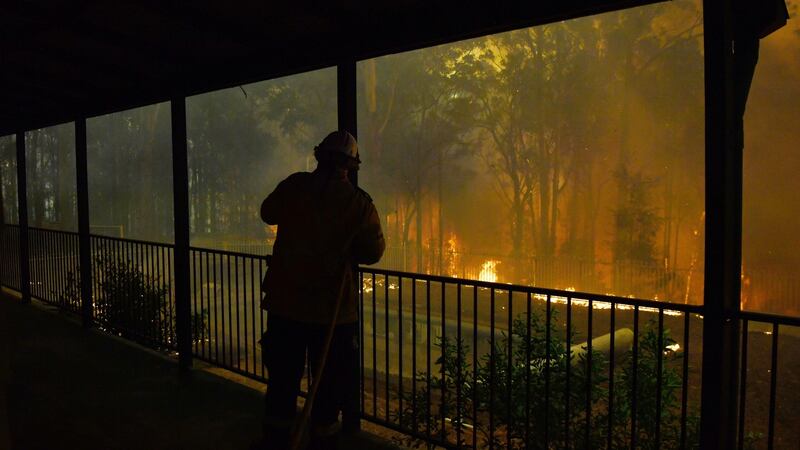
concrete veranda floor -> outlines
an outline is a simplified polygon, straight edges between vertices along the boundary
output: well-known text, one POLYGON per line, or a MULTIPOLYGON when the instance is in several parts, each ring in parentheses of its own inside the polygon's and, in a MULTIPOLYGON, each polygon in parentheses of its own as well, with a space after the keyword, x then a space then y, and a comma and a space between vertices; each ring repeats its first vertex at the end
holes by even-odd
MULTIPOLYGON (((262 394, 257 385, 246 386, 201 369, 193 369, 188 376, 181 376, 175 362, 163 356, 95 330, 84 330, 76 320, 36 303, 25 305, 4 291, 0 296, 0 450, 71 449, 247 449, 259 436, 262 417, 262 394)), ((354 440, 343 444, 342 448, 397 448, 365 433, 354 440)))

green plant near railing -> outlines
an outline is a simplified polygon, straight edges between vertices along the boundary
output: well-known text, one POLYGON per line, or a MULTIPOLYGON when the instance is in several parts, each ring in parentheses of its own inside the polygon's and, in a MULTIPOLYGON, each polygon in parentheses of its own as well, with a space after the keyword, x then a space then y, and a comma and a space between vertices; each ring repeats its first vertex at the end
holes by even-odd
MULTIPOLYGON (((526 317, 514 320, 510 334, 500 333, 493 350, 479 358, 474 375, 470 362, 470 348, 462 341, 440 338, 436 344, 442 353, 436 363, 440 373, 432 375, 429 391, 425 372, 416 374, 419 389, 403 394, 403 411, 394 411, 394 418, 403 427, 425 435, 429 431, 434 438, 455 443, 458 435, 463 446, 470 446, 475 432, 479 446, 488 446, 491 441, 495 448, 606 448, 608 427, 609 361, 605 355, 593 350, 590 365, 586 354, 569 353, 565 333, 558 325, 555 310, 551 317, 549 340, 547 336, 547 324, 540 313, 531 312, 529 331, 526 317), (548 436, 549 447, 544 444, 545 432, 548 436), (587 436, 587 415, 591 427, 587 436), (490 415, 493 422, 493 431, 489 426, 490 415), (513 348, 509 354, 509 338, 513 348), (589 392, 587 414, 587 388, 589 392)), ((667 348, 675 342, 664 329, 659 346, 659 334, 654 323, 650 322, 639 337, 636 375, 636 448, 680 448, 681 379, 677 362, 684 356, 667 348), (658 415, 656 401, 658 393, 658 353, 662 355, 660 444, 655 441, 655 425, 658 415)), ((633 409, 633 353, 629 350, 614 367, 614 388, 612 426, 612 448, 631 448, 631 413, 633 409)), ((700 417, 693 411, 688 411, 686 427, 688 448, 697 447, 700 417)), ((421 439, 406 438, 404 444, 419 447, 427 444, 421 439)), ((577 333, 570 329, 570 343, 578 341, 577 333)))
MULTIPOLYGON (((93 295, 93 305, 98 321, 111 332, 123 337, 152 346, 176 345, 176 325, 175 310, 170 298, 170 286, 168 282, 146 274, 128 260, 108 257, 98 257, 96 261, 97 272, 93 275, 99 278, 98 288, 93 295)), ((74 272, 68 272, 66 285, 59 296, 59 303, 63 305, 80 300, 80 281, 74 272)), ((193 340, 209 332, 207 308, 193 313, 191 317, 191 331, 193 340)))
MULTIPOLYGON (((651 321, 640 339, 635 373, 632 350, 628 352, 622 365, 617 392, 618 401, 614 404, 612 437, 614 448, 630 447, 631 424, 630 419, 633 415, 634 395, 636 399, 636 446, 643 449, 658 448, 680 448, 680 429, 681 406, 679 397, 682 384, 681 376, 671 363, 681 358, 682 354, 669 351, 668 347, 676 343, 670 336, 670 329, 662 331, 660 344, 657 328, 651 321), (660 417, 657 403, 658 395, 658 353, 662 354, 660 417), (660 419, 660 441, 656 440, 656 425, 660 419), (635 375, 635 394, 634 391, 634 373, 635 375)), ((700 418, 693 414, 687 416, 687 444, 696 442, 700 418)))
POLYGON ((50 292, 56 295, 57 301, 57 305, 63 309, 70 309, 71 306, 75 306, 79 307, 81 300, 81 291, 78 276, 75 271, 68 271, 66 275, 66 281, 65 285, 60 292, 54 290, 50 292))

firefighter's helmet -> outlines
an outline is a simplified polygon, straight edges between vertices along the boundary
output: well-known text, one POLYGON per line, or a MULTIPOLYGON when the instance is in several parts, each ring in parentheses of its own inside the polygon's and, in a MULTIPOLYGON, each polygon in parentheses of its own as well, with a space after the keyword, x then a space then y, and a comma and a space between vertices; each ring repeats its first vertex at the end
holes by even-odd
POLYGON ((358 146, 355 138, 348 131, 334 131, 324 138, 320 144, 314 148, 314 154, 318 160, 328 159, 331 156, 337 154, 343 155, 358 163, 361 163, 358 152, 358 146))

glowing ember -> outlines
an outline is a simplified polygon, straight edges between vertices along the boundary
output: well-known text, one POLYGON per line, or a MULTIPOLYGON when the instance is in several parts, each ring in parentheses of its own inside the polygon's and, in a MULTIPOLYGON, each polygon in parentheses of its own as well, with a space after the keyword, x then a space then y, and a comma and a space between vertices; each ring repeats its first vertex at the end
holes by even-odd
MULTIPOLYGON (((610 310, 613 306, 617 310, 633 310, 636 308, 632 305, 619 303, 611 304, 613 303, 598 300, 592 302, 592 309, 603 310, 610 310)), ((577 298, 571 298, 570 302, 572 306, 585 307, 589 307, 589 300, 577 298)), ((555 304, 561 304, 566 305, 568 301, 567 297, 557 296, 554 295, 549 297, 551 302, 555 304)), ((667 309, 662 309, 665 316, 682 316, 684 313, 680 311, 667 309)), ((661 309, 652 307, 640 306, 638 311, 653 313, 658 313, 661 309)), ((533 298, 540 301, 547 302, 548 296, 544 294, 533 294, 533 298)))
POLYGON ((671 351, 673 352, 677 352, 682 347, 677 343, 673 343, 675 344, 669 345, 666 348, 671 351))
POLYGON ((362 282, 362 286, 361 288, 364 293, 370 293, 374 290, 373 286, 372 281, 373 280, 365 278, 362 282))
POLYGON ((497 276, 496 267, 500 262, 496 260, 486 260, 482 265, 481 270, 479 276, 479 281, 497 282, 498 278, 497 276))

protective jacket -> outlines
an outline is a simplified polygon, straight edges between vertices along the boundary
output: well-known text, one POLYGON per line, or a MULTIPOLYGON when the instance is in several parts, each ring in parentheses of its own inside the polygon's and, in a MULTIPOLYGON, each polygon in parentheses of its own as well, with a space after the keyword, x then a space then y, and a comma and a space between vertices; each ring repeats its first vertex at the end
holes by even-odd
POLYGON ((268 224, 279 226, 270 264, 262 285, 263 296, 262 307, 271 313, 284 318, 309 323, 330 323, 342 282, 344 282, 343 293, 337 324, 357 322, 357 285, 353 271, 353 264, 373 264, 379 260, 385 248, 379 217, 369 195, 351 184, 343 172, 318 169, 312 173, 302 172, 289 175, 261 204, 261 219, 268 224))

